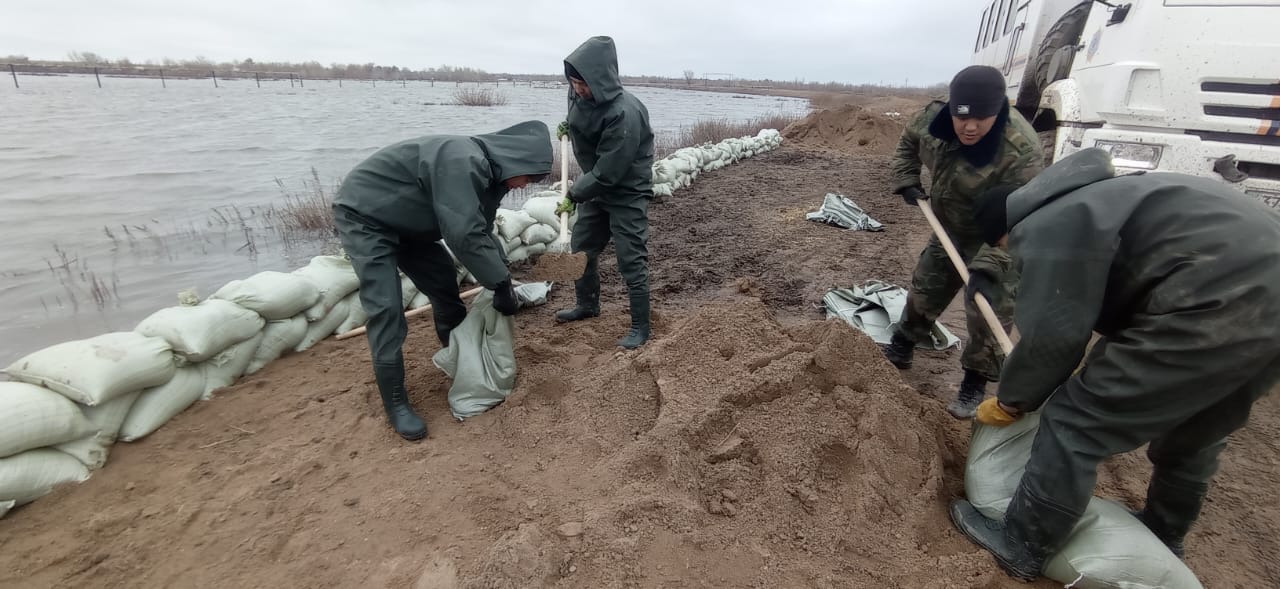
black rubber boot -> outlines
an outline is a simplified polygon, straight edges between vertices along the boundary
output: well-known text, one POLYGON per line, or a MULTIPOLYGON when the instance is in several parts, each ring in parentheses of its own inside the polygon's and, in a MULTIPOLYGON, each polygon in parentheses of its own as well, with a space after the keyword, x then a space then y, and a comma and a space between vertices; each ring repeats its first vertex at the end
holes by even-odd
POLYGON ((1030 582, 1039 578, 1048 559, 1060 549, 1079 519, 1079 515, 1069 513, 1046 502, 1031 499, 1020 486, 1013 498, 1003 521, 986 518, 966 500, 956 500, 951 504, 950 513, 952 521, 963 534, 983 548, 992 553, 1001 569, 1018 580, 1030 582))
POLYGON ((630 299, 630 309, 632 320, 632 326, 627 335, 618 341, 618 346, 628 349, 635 349, 645 344, 651 336, 651 322, 650 299, 648 293, 642 294, 631 294, 630 299))
POLYGON ((987 379, 974 371, 966 370, 956 399, 948 405, 947 410, 952 416, 958 419, 971 419, 975 417, 977 409, 985 397, 986 391, 987 379))
POLYGON ((1162 476, 1158 473, 1153 476, 1149 485, 1146 505, 1143 511, 1133 514, 1181 560, 1185 557, 1185 537, 1198 517, 1208 490, 1208 484, 1195 484, 1176 480, 1172 477, 1162 476))
POLYGON ((403 438, 407 440, 419 440, 427 436, 428 430, 424 421, 417 415, 408 399, 407 392, 404 387, 404 372, 403 367, 391 366, 375 366, 375 376, 388 419, 395 431, 403 438))
POLYGON ((895 333, 892 337, 890 344, 882 346, 882 351, 889 362, 899 369, 905 370, 911 368, 916 343, 900 333, 895 333))
POLYGON ((576 306, 570 309, 560 310, 555 313, 555 319, 560 323, 577 321, 600 316, 599 291, 600 287, 598 272, 589 266, 582 278, 575 281, 576 306))

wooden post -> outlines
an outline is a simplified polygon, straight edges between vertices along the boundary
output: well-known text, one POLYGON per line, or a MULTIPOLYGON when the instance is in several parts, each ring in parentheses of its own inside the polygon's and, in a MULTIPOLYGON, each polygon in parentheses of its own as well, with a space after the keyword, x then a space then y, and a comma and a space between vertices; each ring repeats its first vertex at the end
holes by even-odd
POLYGON ((290 80, 291 88, 295 87, 294 86, 294 75, 291 71, 290 74, 290 80))
POLYGON ((161 80, 162 82, 162 88, 167 88, 167 86, 164 75, 163 69, 162 67, 159 71, 161 80))
POLYGON ((260 88, 260 80, 259 73, 255 71, 255 82, 258 88, 260 88))
POLYGON ((430 80, 430 83, 431 87, 434 87, 434 78, 430 80))
POLYGON ((215 88, 219 87, 217 81, 216 76, 216 71, 211 70, 211 77, 213 81, 215 88))
POLYGON ((371 78, 372 87, 376 88, 376 80, 375 78, 371 78))
POLYGON ((99 73, 99 69, 98 67, 94 67, 95 77, 97 81, 98 87, 100 88, 102 87, 100 78, 99 73))
POLYGON ((403 77, 402 79, 402 87, 407 87, 407 83, 405 79, 403 77))
POLYGON ((15 88, 20 88, 19 84, 13 64, 9 64, 9 65, 15 86, 15 88))
POLYGON ((305 87, 303 81, 303 77, 300 73, 298 76, 299 87, 305 87))
POLYGON ((340 78, 338 79, 340 88, 342 87, 342 79, 340 78))

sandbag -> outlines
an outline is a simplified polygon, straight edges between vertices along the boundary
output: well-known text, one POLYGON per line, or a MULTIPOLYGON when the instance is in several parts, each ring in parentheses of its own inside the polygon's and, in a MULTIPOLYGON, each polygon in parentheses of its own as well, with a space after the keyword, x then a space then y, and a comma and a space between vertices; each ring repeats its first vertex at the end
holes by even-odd
POLYGON ((256 313, 226 300, 211 299, 194 305, 185 305, 166 308, 156 312, 139 323, 135 330, 144 335, 162 338, 172 346, 175 353, 192 362, 203 362, 235 344, 245 341, 261 331, 266 321, 256 313))
POLYGON ((359 291, 348 296, 345 300, 348 311, 347 318, 335 329, 334 334, 335 335, 347 332, 366 324, 368 320, 368 316, 358 295, 359 291))
POLYGON ((511 392, 515 384, 516 370, 514 347, 514 319, 493 309, 492 291, 484 290, 477 296, 463 322, 450 333, 449 345, 433 355, 433 363, 453 379, 448 395, 451 411, 458 420, 478 415, 502 402, 511 392))
POLYGON ((320 294, 319 302, 305 310, 305 316, 310 323, 326 318, 336 304, 359 287, 359 280, 349 259, 338 256, 315 256, 306 267, 292 271, 292 273, 307 279, 316 286, 320 294))
POLYGON ((246 370, 246 374, 253 374, 293 349, 302 341, 308 331, 308 323, 304 315, 300 313, 291 318, 282 320, 269 321, 263 331, 263 339, 256 350, 246 370))
POLYGON ((544 253, 548 250, 548 244, 538 243, 540 244, 533 244, 524 246, 525 251, 529 256, 533 256, 540 255, 544 253))
POLYGON ((527 247, 524 246, 517 248, 508 254, 508 261, 511 263, 517 263, 522 262, 528 259, 530 255, 527 247))
POLYGON ((72 441, 92 434, 97 430, 96 426, 85 417, 79 407, 66 397, 48 389, 30 384, 17 382, 0 382, 0 457, 6 457, 33 449, 72 441))
POLYGON ((539 222, 528 213, 522 210, 500 209, 497 211, 494 223, 495 228, 506 241, 517 240, 524 231, 530 226, 539 222))
MULTIPOLYGON (((1204 589, 1196 577, 1150 530, 1122 506, 1094 496, 1061 550, 1046 563, 1044 576, 1079 589, 1204 589)), ((967 499, 987 518, 1002 519, 1022 476, 1032 448, 1039 422, 1039 413, 1031 413, 1006 428, 987 426, 975 421, 965 471, 965 491, 967 499)))
POLYGON ((551 243, 559 237, 558 229, 552 229, 550 225, 536 223, 527 228, 520 236, 520 240, 524 245, 541 244, 551 243))
POLYGON ((16 504, 16 502, 11 500, 7 500, 5 501, 0 501, 0 518, 3 518, 16 504))
POLYGON ((117 332, 55 345, 33 353, 10 365, 5 371, 12 379, 45 387, 84 405, 97 405, 122 395, 162 384, 171 378, 176 368, 171 346, 162 338, 146 336, 135 332, 117 332))
POLYGON ((142 438, 153 432, 200 399, 205 393, 205 377, 203 368, 199 364, 178 369, 172 379, 166 384, 143 391, 138 396, 121 426, 117 436, 120 441, 131 442, 142 438))
POLYGON ((51 448, 39 448, 0 459, 0 501, 13 501, 16 506, 28 503, 51 492, 58 485, 81 482, 88 479, 90 474, 87 468, 76 458, 51 448))
POLYGON ((349 316, 348 301, 344 299, 334 306, 326 316, 320 320, 310 324, 301 342, 295 347, 295 351, 302 352, 312 347, 332 334, 349 316))
POLYGON ((560 230, 559 216, 555 212, 562 199, 558 192, 543 192, 528 199, 523 206, 523 211, 535 219, 539 224, 551 227, 557 234, 560 230))
POLYGON ((660 197, 669 197, 673 195, 673 185, 669 183, 656 183, 652 185, 652 189, 655 196, 660 197))
POLYGON ((233 385, 237 379, 244 375, 253 357, 265 334, 261 332, 252 338, 231 347, 200 365, 204 372, 205 382, 203 398, 207 399, 212 397, 212 393, 219 389, 233 385))
POLYGON ((419 291, 412 281, 406 276, 402 276, 402 281, 401 285, 402 291, 402 304, 404 309, 409 309, 412 301, 417 295, 419 291))
POLYGON ((268 320, 278 320, 287 319, 302 312, 319 301, 320 295, 318 288, 307 279, 294 274, 271 271, 263 271, 244 280, 235 280, 225 285, 209 298, 229 301, 254 312, 268 320))
MULTIPOLYGON (((418 309, 430 304, 430 300, 426 294, 419 292, 409 304, 410 309, 418 309)), ((459 278, 459 284, 461 284, 462 280, 466 277, 467 273, 463 272, 459 278)))
POLYGON ((56 445, 56 449, 77 459, 91 471, 98 470, 106 464, 111 446, 116 442, 119 430, 141 391, 122 396, 94 407, 82 407, 83 414, 96 428, 96 432, 83 438, 56 445))

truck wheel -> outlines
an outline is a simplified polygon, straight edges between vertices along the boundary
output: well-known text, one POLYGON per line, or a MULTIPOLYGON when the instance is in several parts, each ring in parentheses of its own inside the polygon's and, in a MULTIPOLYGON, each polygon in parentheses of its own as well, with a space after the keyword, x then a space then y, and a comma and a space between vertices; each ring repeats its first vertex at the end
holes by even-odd
POLYGON ((1045 88, 1053 82, 1068 77, 1083 30, 1093 5, 1092 1, 1080 2, 1059 18, 1049 30, 1028 67, 1028 74, 1021 87, 1017 101, 1019 105, 1033 112, 1038 108, 1040 98, 1045 88))

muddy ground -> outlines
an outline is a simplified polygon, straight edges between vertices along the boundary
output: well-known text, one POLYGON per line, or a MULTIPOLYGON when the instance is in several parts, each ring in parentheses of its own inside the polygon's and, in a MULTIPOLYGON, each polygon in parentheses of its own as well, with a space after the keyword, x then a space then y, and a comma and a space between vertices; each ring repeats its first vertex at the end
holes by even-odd
MULTIPOLYGON (((652 206, 651 253, 656 340, 638 352, 619 352, 613 344, 627 327, 625 291, 609 250, 604 263, 603 317, 571 326, 555 326, 550 313, 572 302, 572 287, 557 287, 548 305, 517 316, 519 386, 507 403, 462 424, 449 417, 446 399, 449 382, 429 361, 438 347, 428 319, 414 319, 406 353, 412 399, 428 418, 432 435, 420 444, 401 441, 384 423, 364 340, 329 341, 278 362, 185 413, 140 443, 117 445, 107 467, 83 485, 65 488, 0 520, 0 585, 29 587, 206 586, 271 587, 1022 587, 998 573, 990 559, 951 528, 944 506, 959 493, 968 428, 942 410, 960 380, 957 351, 919 354, 914 370, 900 373, 881 360, 872 342, 837 322, 825 322, 818 306, 826 289, 878 279, 905 285, 929 230, 917 210, 886 194, 888 157, 854 143, 844 153, 792 146, 701 176, 693 186, 652 206), (803 219, 831 191, 847 194, 887 227, 882 233, 847 232, 803 219)), ((1280 399, 1274 394, 1258 404, 1249 428, 1234 437, 1198 528, 1190 536, 1188 563, 1210 589, 1269 587, 1279 578, 1280 399)), ((1109 462, 1100 474, 1099 494, 1139 506, 1150 470, 1140 453, 1109 462)), ((964 316, 952 308, 943 321, 963 339, 964 316)))

